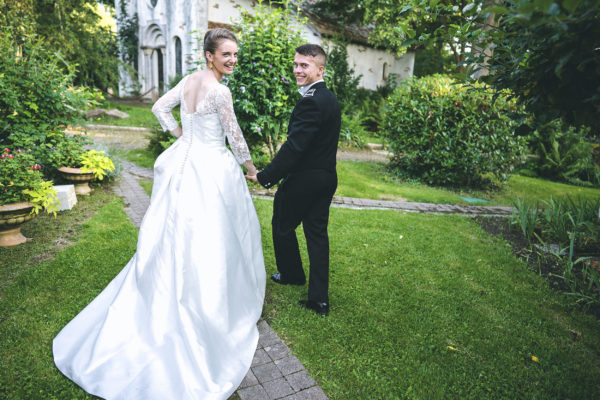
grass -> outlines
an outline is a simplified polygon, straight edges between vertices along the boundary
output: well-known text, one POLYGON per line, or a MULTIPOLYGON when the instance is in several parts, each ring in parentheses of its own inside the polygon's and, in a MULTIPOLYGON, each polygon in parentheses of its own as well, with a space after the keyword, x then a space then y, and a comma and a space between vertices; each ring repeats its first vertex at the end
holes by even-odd
POLYGON ((0 257, 11 265, 20 267, 18 273, 13 272, 11 280, 6 284, 3 277, 3 286, 0 292, 0 399, 77 399, 92 398, 59 373, 53 364, 51 342, 60 329, 93 299, 123 267, 135 251, 137 232, 123 211, 123 202, 107 192, 96 190, 91 198, 80 202, 73 212, 61 215, 55 223, 64 227, 74 243, 57 252, 53 258, 43 254, 54 242, 51 235, 41 233, 41 226, 28 226, 26 230, 35 229, 35 240, 19 249, 0 249, 0 257), (96 213, 92 218, 82 223, 79 217, 71 214, 80 214, 80 208, 87 208, 86 216, 96 213), (33 255, 42 250, 40 262, 33 255))
MULTIPOLYGON (((599 323, 595 318, 570 309, 564 297, 549 290, 545 281, 527 270, 526 266, 515 258, 506 244, 485 234, 470 220, 464 217, 404 214, 391 211, 362 211, 332 208, 330 227, 331 251, 330 316, 325 318, 301 309, 296 302, 306 296, 306 287, 281 287, 269 281, 264 316, 332 399, 438 399, 445 398, 478 399, 516 398, 573 399, 600 397, 600 356, 596 350, 600 344, 599 323), (572 330, 581 333, 580 341, 573 340, 572 330), (533 361, 532 356, 538 357, 539 363, 533 361)), ((260 218, 268 273, 275 273, 273 253, 269 247, 271 203, 256 202, 260 218)))
POLYGON ((129 150, 115 150, 114 152, 116 156, 124 158, 134 163, 139 166, 147 168, 153 168, 156 157, 152 152, 146 149, 133 149, 129 150))
MULTIPOLYGON (((129 118, 123 119, 114 119, 106 117, 97 118, 89 121, 89 123, 96 124, 120 126, 129 126, 149 128, 155 126, 159 126, 158 122, 151 110, 153 104, 141 103, 143 102, 131 103, 125 103, 106 101, 98 107, 100 108, 109 109, 117 109, 129 114, 129 118)), ((177 108, 172 111, 176 119, 179 120, 179 108, 177 108)))
POLYGON ((339 184, 335 195, 386 200, 402 200, 420 202, 452 204, 470 204, 458 196, 481 198, 489 201, 477 203, 488 205, 505 205, 510 206, 517 197, 530 201, 549 200, 551 196, 555 197, 568 195, 573 197, 580 196, 591 199, 600 197, 600 189, 583 187, 548 181, 542 179, 513 175, 505 187, 497 191, 467 191, 463 190, 453 191, 448 189, 428 186, 417 182, 401 182, 390 174, 382 163, 339 161, 338 166, 339 184))
MULTIPOLYGON (((306 296, 306 287, 280 287, 268 281, 264 316, 332 399, 336 400, 413 398, 418 399, 453 398, 599 398, 600 390, 599 320, 568 307, 565 298, 547 288, 547 284, 513 256, 507 244, 484 233, 471 220, 461 217, 405 214, 391 211, 332 209, 330 227, 331 249, 331 315, 324 318, 300 308, 296 302, 306 296), (580 332, 579 340, 573 340, 572 331, 580 332), (539 363, 533 362, 531 356, 539 357, 539 363)), ((86 223, 80 218, 69 219, 76 211, 61 215, 56 223, 72 230, 68 246, 56 251, 52 258, 44 254, 53 244, 52 234, 43 236, 34 229, 36 239, 24 245, 23 250, 1 249, 0 258, 20 268, 0 290, 0 399, 43 399, 90 398, 56 370, 52 362, 51 341, 58 331, 102 290, 134 253, 137 233, 122 210, 122 201, 99 189, 77 206, 87 206, 86 223)), ((261 224, 267 273, 276 272, 270 238, 271 201, 255 200, 261 224)), ((302 238, 302 257, 307 260, 302 238)))

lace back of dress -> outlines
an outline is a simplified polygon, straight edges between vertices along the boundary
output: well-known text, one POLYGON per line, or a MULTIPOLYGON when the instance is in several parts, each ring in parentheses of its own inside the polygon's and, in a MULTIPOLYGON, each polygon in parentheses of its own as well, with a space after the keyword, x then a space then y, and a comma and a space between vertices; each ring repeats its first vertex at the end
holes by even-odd
POLYGON ((204 79, 191 75, 186 78, 181 95, 181 102, 183 110, 187 114, 204 114, 216 112, 215 101, 214 97, 210 94, 220 85, 213 82, 208 82, 204 79))

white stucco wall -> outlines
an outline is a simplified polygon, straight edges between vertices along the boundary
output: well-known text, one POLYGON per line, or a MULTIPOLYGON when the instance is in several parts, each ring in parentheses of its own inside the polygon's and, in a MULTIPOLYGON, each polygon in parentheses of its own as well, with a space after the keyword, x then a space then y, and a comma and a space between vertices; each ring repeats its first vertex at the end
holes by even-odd
POLYGON ((414 52, 407 53, 399 57, 385 51, 351 43, 347 48, 348 52, 348 60, 350 67, 354 69, 357 75, 362 74, 359 84, 361 87, 374 90, 379 86, 383 86, 391 74, 396 75, 398 82, 413 75, 414 63, 414 52))

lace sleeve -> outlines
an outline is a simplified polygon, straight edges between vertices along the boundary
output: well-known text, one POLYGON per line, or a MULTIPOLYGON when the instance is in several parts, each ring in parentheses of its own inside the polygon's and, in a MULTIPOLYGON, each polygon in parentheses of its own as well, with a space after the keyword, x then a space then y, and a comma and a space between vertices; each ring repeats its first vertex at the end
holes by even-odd
POLYGON ((246 161, 251 160, 250 152, 237 121, 234 111, 231 93, 227 87, 222 86, 222 89, 217 91, 216 105, 217 111, 220 121, 228 140, 229 144, 238 163, 242 164, 246 161))
POLYGON ((158 120, 164 132, 165 130, 174 131, 178 126, 178 124, 170 111, 181 102, 181 92, 183 89, 184 78, 172 89, 159 98, 153 106, 152 111, 158 120))

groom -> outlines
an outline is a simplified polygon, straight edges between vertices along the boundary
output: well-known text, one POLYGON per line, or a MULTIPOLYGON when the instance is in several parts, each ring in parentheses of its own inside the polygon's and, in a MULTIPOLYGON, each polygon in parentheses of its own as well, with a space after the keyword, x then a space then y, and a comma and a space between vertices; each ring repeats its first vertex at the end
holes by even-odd
POLYGON ((273 241, 278 272, 270 277, 278 284, 303 285, 306 281, 302 265, 295 229, 302 223, 307 245, 310 265, 309 276, 308 300, 300 301, 300 305, 323 315, 329 315, 328 285, 329 281, 329 245, 327 229, 330 205, 337 186, 336 155, 341 123, 341 110, 335 95, 327 88, 323 78, 327 55, 319 45, 305 44, 297 48, 294 60, 294 72, 301 96, 292 113, 289 121, 287 139, 270 164, 256 175, 246 175, 247 179, 269 188, 283 179, 275 195, 272 223, 273 241))

